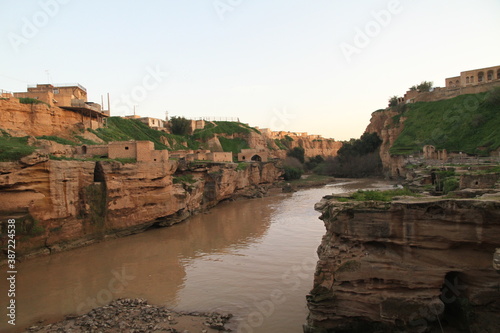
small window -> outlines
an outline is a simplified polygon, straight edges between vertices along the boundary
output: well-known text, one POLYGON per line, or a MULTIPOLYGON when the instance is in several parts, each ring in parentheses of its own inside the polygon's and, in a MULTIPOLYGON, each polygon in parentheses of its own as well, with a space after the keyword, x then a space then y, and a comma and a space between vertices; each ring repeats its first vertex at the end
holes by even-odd
POLYGON ((468 85, 469 81, 469 77, 466 77, 466 82, 468 85))
POLYGON ((54 89, 53 92, 55 94, 59 94, 59 89, 54 89))
POLYGON ((129 147, 127 146, 126 145, 125 150, 129 150, 129 147))

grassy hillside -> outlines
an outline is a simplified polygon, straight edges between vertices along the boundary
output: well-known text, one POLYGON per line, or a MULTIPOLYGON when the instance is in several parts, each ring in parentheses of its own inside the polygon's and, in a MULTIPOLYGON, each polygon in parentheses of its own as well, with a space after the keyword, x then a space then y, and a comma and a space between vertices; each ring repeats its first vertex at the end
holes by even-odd
POLYGON ((29 146, 28 143, 28 137, 12 137, 4 131, 0 129, 0 162, 12 161, 16 161, 23 157, 32 153, 35 151, 35 147, 29 146))
POLYGON ((395 117, 394 122, 396 126, 401 116, 407 118, 404 122, 404 129, 394 143, 390 150, 390 154, 410 154, 421 150, 424 145, 434 145, 438 149, 446 149, 451 152, 463 152, 471 154, 487 155, 490 151, 495 150, 500 146, 500 88, 492 92, 459 96, 451 99, 432 102, 420 102, 407 105, 402 114, 395 117))
POLYGON ((167 140, 172 148, 176 150, 185 149, 199 149, 201 144, 201 143, 188 136, 179 136, 166 133, 152 129, 139 121, 132 119, 126 119, 119 117, 111 117, 107 119, 107 127, 91 131, 106 142, 115 141, 138 140, 147 140, 153 142, 156 150, 163 150, 167 149, 167 145, 164 144, 162 140, 167 140))

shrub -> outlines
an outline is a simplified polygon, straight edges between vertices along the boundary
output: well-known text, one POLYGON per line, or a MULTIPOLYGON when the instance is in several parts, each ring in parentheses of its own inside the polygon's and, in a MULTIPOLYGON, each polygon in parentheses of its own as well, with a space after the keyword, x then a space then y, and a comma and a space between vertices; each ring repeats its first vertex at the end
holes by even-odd
POLYGON ((388 101, 389 103, 389 107, 393 107, 397 106, 398 102, 398 96, 394 95, 395 96, 390 97, 388 101))
POLYGON ((287 156, 295 158, 301 163, 304 163, 305 159, 304 154, 304 148, 300 147, 296 147, 287 153, 287 156))
POLYGON ((285 166, 284 169, 284 178, 285 180, 289 180, 300 179, 302 175, 302 171, 301 169, 288 166, 285 166))
POLYGON ((445 179, 443 183, 443 194, 448 194, 449 192, 457 190, 459 187, 459 182, 455 177, 452 177, 445 179))

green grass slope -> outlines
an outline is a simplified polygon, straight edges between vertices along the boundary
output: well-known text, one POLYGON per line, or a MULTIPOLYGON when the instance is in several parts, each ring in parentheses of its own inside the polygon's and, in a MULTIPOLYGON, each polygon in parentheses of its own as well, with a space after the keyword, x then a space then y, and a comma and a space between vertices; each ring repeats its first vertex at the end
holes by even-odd
POLYGON ((146 125, 137 120, 118 117, 111 117, 107 119, 107 127, 91 131, 103 140, 107 142, 113 141, 142 140, 147 140, 154 143, 155 149, 160 150, 164 150, 168 148, 164 143, 165 138, 169 143, 172 149, 176 150, 185 149, 199 149, 201 144, 193 139, 189 136, 180 136, 170 134, 150 128, 146 125))
POLYGON ((438 149, 446 149, 450 152, 462 152, 470 154, 488 155, 490 151, 498 149, 500 145, 500 89, 493 90, 493 92, 459 96, 451 99, 432 102, 419 102, 408 105, 402 116, 406 118, 403 131, 398 137, 389 151, 394 155, 409 154, 420 151, 424 145, 433 145, 438 149))

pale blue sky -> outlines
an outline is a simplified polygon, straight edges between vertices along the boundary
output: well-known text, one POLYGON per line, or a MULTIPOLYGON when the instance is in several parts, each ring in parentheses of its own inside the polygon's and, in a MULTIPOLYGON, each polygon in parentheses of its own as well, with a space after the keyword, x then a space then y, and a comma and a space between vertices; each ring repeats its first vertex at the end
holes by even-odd
POLYGON ((277 130, 305 131, 337 139, 360 137, 369 122, 371 112, 385 107, 390 96, 404 94, 407 88, 424 80, 434 81, 436 86, 443 86, 445 77, 455 76, 464 70, 500 65, 500 46, 498 42, 500 5, 499 0, 399 0, 365 0, 352 2, 333 0, 165 0, 147 1, 47 0, 33 1, 3 0, 0 15, 0 89, 23 92, 28 84, 78 82, 87 88, 90 100, 100 103, 102 94, 110 93, 112 101, 112 115, 132 114, 134 104, 139 115, 163 118, 167 109, 170 116, 200 117, 204 116, 237 117, 253 126, 268 127, 277 130), (342 49, 357 50, 347 59, 342 49), (368 35, 365 39, 359 36, 359 30, 368 35))

